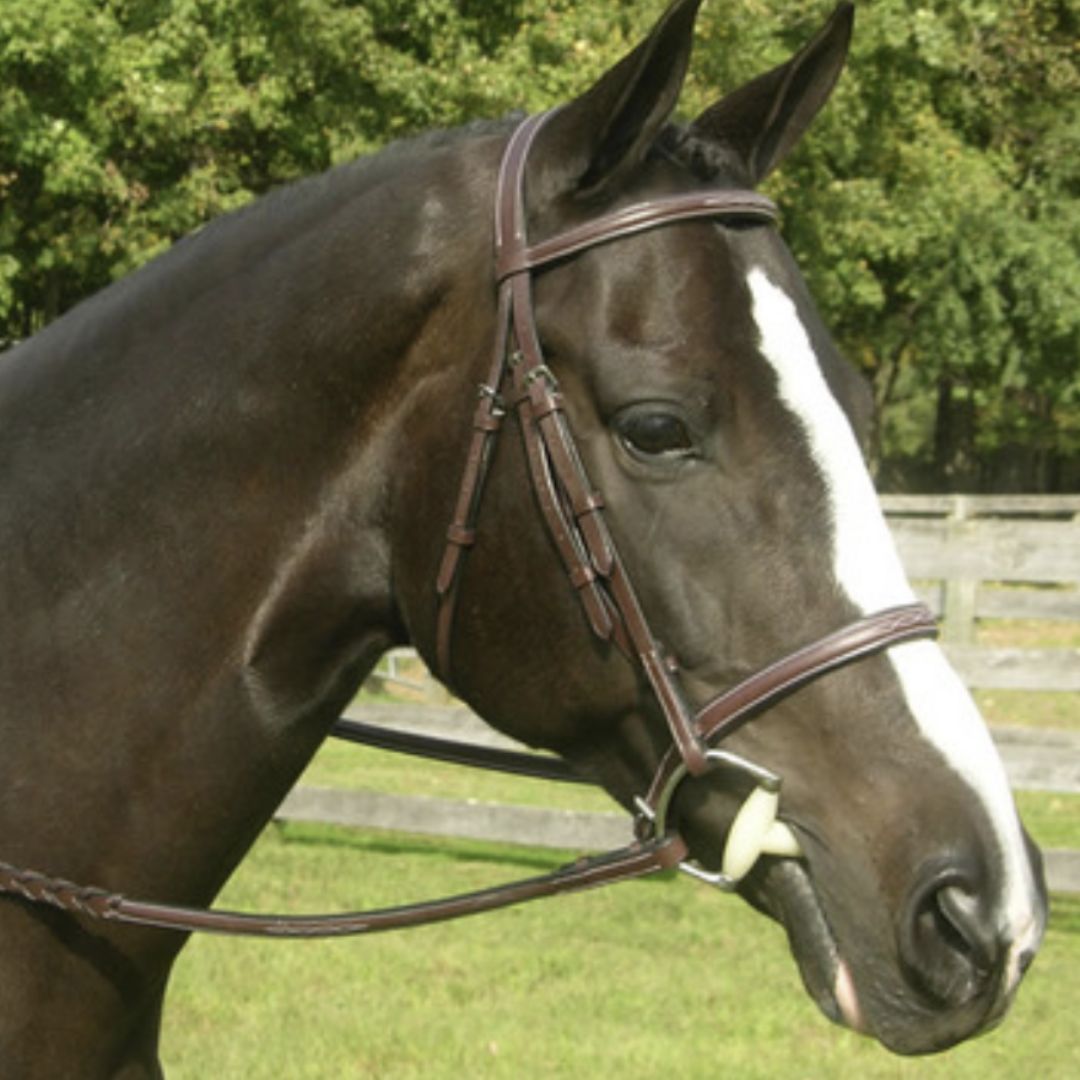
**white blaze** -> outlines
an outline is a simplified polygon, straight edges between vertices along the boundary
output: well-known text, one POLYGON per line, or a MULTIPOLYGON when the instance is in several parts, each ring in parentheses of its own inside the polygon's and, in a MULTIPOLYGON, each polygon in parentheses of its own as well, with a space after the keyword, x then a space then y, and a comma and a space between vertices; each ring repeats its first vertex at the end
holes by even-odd
MULTIPOLYGON (((780 399, 799 421, 827 492, 833 527, 833 568, 838 585, 864 615, 915 600, 902 567, 856 439, 847 418, 829 388, 793 300, 758 267, 748 275, 761 352, 776 374, 780 399)), ((921 641, 892 647, 888 653, 912 715, 921 732, 980 797, 997 833, 1006 873, 1006 932, 1014 941, 1014 954, 1037 943, 1033 914, 1034 886, 1008 782, 999 757, 974 702, 936 643, 921 641)))

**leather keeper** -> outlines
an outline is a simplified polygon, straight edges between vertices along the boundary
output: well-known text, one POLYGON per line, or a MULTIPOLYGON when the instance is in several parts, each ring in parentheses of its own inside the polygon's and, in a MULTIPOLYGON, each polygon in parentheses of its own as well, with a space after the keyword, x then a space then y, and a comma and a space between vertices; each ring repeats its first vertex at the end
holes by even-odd
POLYGON ((446 537, 448 542, 458 547, 471 547, 475 543, 476 537, 476 530, 453 522, 447 529, 446 537))
POLYGON ((592 567, 586 564, 582 563, 568 570, 569 580, 574 588, 580 590, 595 581, 597 576, 592 567))
POLYGON ((485 408, 478 410, 474 417, 473 424, 474 430, 490 434, 497 434, 501 428, 503 417, 503 413, 499 412, 492 412, 485 408))

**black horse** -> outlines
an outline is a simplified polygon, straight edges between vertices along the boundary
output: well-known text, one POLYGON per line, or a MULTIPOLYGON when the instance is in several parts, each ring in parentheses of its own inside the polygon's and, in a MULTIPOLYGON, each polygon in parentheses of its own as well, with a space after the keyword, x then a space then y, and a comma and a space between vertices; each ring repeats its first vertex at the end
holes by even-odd
MULTIPOLYGON (((601 517, 653 632, 679 664, 679 693, 699 705, 798 646, 911 599, 858 449, 868 395, 838 355, 763 204, 745 195, 786 156, 830 94, 845 58, 852 19, 848 4, 788 63, 738 89, 685 127, 669 122, 686 70, 698 0, 674 0, 649 37, 587 92, 534 128, 522 163, 526 232, 540 241, 659 201, 725 193, 714 216, 685 217, 561 255, 525 273, 542 358, 513 401, 487 382, 492 345, 504 330, 493 268, 495 188, 508 140, 521 129, 509 121, 432 134, 289 188, 211 226, 0 359, 0 861, 116 890, 186 904, 210 903, 380 654, 410 641, 490 724, 555 751, 630 807, 671 755, 673 660, 651 669, 603 618, 635 637, 614 603, 610 560, 585 559, 569 587, 563 562, 589 544, 588 519, 601 517), (490 455, 470 530, 456 520, 479 383, 500 422, 539 384, 592 485, 586 501, 556 476, 549 505, 538 508, 528 441, 503 438, 490 455), (435 600, 451 520, 451 544, 471 552, 455 572, 452 604, 435 600)), ((724 746, 785 779, 779 809, 786 855, 768 854, 737 874, 748 900, 785 924, 807 988, 829 1015, 903 1052, 925 1052, 995 1024, 1038 945, 1046 918, 1039 859, 1024 834, 981 718, 938 649, 926 640, 894 645, 783 697, 724 746)), ((164 992, 183 936, 107 924, 0 895, 0 1074, 5 1077, 154 1077, 164 992)), ((667 810, 698 864, 716 868, 745 789, 744 780, 681 747, 689 774, 667 810)))

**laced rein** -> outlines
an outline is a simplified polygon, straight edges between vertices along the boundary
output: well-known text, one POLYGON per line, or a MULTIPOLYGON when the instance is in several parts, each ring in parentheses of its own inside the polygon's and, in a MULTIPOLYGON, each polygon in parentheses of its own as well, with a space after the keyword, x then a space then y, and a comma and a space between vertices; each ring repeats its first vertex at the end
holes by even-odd
MULTIPOLYGON (((631 879, 680 866, 723 886, 734 885, 737 874, 709 875, 688 866, 686 842, 666 827, 670 804, 682 779, 729 765, 749 775, 756 787, 739 815, 761 817, 763 836, 775 815, 780 779, 764 769, 715 747, 738 726, 795 689, 835 668, 905 641, 936 635, 936 623, 925 605, 913 604, 868 616, 781 659, 692 713, 677 682, 678 667, 653 636, 602 516, 603 500, 591 487, 564 416, 558 386, 543 357, 533 317, 531 295, 532 272, 598 245, 673 222, 710 218, 773 221, 776 206, 756 192, 722 190, 667 197, 627 207, 530 246, 527 241, 524 206, 524 172, 530 148, 550 113, 526 118, 511 137, 500 169, 496 210, 496 270, 498 289, 498 325, 490 373, 480 389, 465 466, 437 582, 437 663, 440 675, 449 682, 455 606, 466 555, 475 540, 477 516, 494 444, 510 404, 518 416, 534 491, 544 520, 593 632, 640 665, 667 721, 673 741, 646 794, 638 799, 637 839, 615 851, 587 857, 543 875, 451 897, 375 910, 323 915, 266 915, 202 909, 139 900, 0 862, 0 892, 92 919, 179 931, 294 938, 355 935, 443 921, 544 897, 631 879)), ((332 733, 352 741, 463 764, 559 780, 578 779, 563 763, 545 757, 396 732, 342 719, 332 733)))

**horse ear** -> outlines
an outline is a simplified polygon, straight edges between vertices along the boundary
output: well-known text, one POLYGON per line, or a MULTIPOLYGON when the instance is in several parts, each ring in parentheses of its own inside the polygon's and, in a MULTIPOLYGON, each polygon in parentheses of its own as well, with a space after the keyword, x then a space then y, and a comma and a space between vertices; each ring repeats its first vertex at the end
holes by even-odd
POLYGON ((538 144, 541 197, 571 191, 586 196, 599 195, 613 188, 642 162, 655 138, 672 113, 680 93, 690 57, 693 27, 702 0, 674 0, 645 40, 598 81, 589 91, 560 109, 546 125, 538 144))
POLYGON ((854 19, 854 4, 843 2, 837 7, 823 29, 789 61, 749 82, 703 113, 692 125, 692 131, 736 151, 755 185, 771 172, 796 145, 831 94, 846 60, 854 19))

